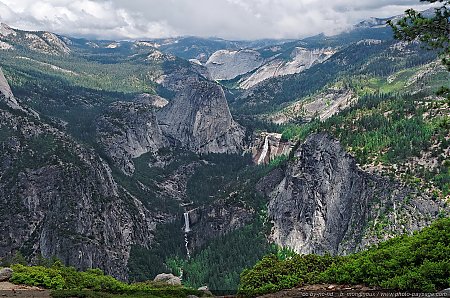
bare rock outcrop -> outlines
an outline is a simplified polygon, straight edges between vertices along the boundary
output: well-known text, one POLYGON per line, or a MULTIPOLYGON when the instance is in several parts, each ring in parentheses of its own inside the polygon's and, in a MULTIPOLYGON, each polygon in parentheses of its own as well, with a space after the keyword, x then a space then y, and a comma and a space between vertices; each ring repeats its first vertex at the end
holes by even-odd
MULTIPOLYGON (((112 104, 107 112, 98 119, 97 124, 97 133, 98 139, 108 155, 119 168, 126 174, 132 174, 134 171, 134 166, 133 159, 150 152, 155 153, 160 149, 168 145, 168 143, 162 133, 155 115, 154 102, 147 96, 140 96, 140 102, 117 102, 112 104)), ((162 101, 157 99, 157 103, 162 101)))
POLYGON ((241 50, 235 51, 223 50, 219 50, 211 55, 205 65, 208 69, 210 73, 212 78, 216 80, 230 80, 236 78, 237 76, 245 74, 254 70, 261 66, 263 64, 264 60, 258 52, 253 50, 241 50))
POLYGON ((289 247, 302 254, 316 253, 347 254, 395 235, 420 229, 428 224, 439 215, 439 211, 445 205, 420 195, 392 180, 366 173, 359 169, 353 157, 346 152, 338 141, 326 134, 313 134, 295 151, 295 157, 288 165, 282 180, 269 195, 270 199, 268 210, 269 217, 273 221, 272 238, 275 243, 284 247, 289 247))
POLYGON ((305 98, 291 104, 282 110, 270 116, 270 120, 274 123, 279 124, 283 124, 291 122, 296 122, 300 121, 304 122, 308 122, 315 118, 323 121, 349 107, 357 101, 358 97, 352 90, 345 88, 340 88, 336 87, 334 88, 330 88, 318 94, 305 99, 305 98))
POLYGON ((14 271, 10 268, 6 267, 7 268, 1 268, 0 271, 0 282, 8 281, 12 276, 13 272, 14 271))
POLYGON ((155 282, 159 282, 169 284, 167 285, 172 285, 181 286, 181 279, 173 274, 161 273, 162 274, 158 274, 154 279, 155 282))
POLYGON ((249 76, 242 78, 239 82, 240 87, 243 89, 249 89, 263 81, 272 78, 292 74, 299 73, 312 67, 313 65, 324 62, 334 54, 334 50, 330 49, 308 49, 297 47, 291 54, 288 60, 276 57, 272 60, 259 67, 256 71, 249 76))
POLYGON ((0 95, 3 95, 3 102, 9 107, 13 109, 18 110, 25 111, 25 110, 18 102, 14 96, 12 92, 9 84, 3 73, 2 69, 0 67, 0 95))
POLYGON ((220 86, 212 82, 204 80, 199 80, 188 83, 167 106, 160 110, 157 114, 158 120, 164 135, 170 139, 171 143, 189 150, 199 153, 237 153, 242 150, 244 134, 244 129, 233 120, 226 100, 224 92, 220 86))
MULTIPOLYGON (((31 261, 41 256, 48 258, 56 256, 66 264, 82 269, 100 268, 107 273, 123 280, 127 279, 127 264, 132 244, 149 247, 153 238, 152 232, 155 228, 155 215, 144 207, 140 201, 129 194, 115 182, 110 168, 92 149, 88 149, 74 141, 63 132, 25 113, 0 106, 0 207, 0 258, 12 255, 19 250, 31 261)), ((0 101, 6 100, 4 94, 0 94, 0 101)))

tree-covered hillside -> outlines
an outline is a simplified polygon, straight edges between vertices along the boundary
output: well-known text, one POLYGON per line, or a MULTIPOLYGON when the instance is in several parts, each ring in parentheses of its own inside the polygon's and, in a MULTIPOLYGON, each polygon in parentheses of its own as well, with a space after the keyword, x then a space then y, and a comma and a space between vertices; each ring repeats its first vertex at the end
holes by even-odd
POLYGON ((403 235, 380 244, 362 252, 343 257, 308 255, 299 255, 292 253, 286 258, 284 254, 266 256, 252 268, 243 272, 239 289, 240 293, 247 296, 254 296, 309 284, 320 283, 355 285, 359 284, 393 290, 424 292, 433 292, 450 287, 450 233, 450 218, 445 218, 437 221, 430 226, 413 235, 403 235))

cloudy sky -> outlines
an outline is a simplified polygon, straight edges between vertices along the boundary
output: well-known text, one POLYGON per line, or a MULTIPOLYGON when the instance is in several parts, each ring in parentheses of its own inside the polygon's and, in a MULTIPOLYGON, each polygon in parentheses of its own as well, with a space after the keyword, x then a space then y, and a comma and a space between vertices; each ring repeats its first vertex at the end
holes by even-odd
POLYGON ((341 31, 360 20, 373 16, 386 17, 399 14, 408 8, 424 9, 428 7, 418 5, 420 0, 108 0, 0 0, 0 21, 16 28, 31 30, 45 30, 68 35, 104 39, 138 39, 188 35, 207 37, 219 37, 229 39, 294 38, 304 37, 320 33, 332 34, 341 31))

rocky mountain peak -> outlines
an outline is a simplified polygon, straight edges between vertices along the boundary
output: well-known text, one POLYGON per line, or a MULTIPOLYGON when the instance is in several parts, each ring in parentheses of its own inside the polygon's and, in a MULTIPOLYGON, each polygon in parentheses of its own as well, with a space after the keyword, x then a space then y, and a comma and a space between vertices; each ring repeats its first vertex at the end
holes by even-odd
POLYGON ((7 50, 15 49, 15 45, 19 45, 34 51, 51 55, 66 55, 71 53, 71 50, 68 45, 69 39, 65 41, 63 37, 60 37, 55 34, 48 32, 23 31, 14 29, 3 23, 0 23, 0 37, 3 39, 0 44, 0 49, 7 50))
POLYGON ((49 32, 45 32, 42 34, 42 38, 51 46, 57 51, 62 54, 68 54, 72 51, 71 50, 63 40, 54 34, 49 32))
POLYGON ((14 35, 18 34, 10 27, 6 24, 2 23, 0 23, 0 36, 5 37, 6 37, 10 35, 16 36, 14 35))
POLYGON ((224 92, 220 86, 215 83, 204 80, 188 82, 184 87, 169 104, 158 112, 158 117, 159 123, 164 134, 173 142, 187 149, 200 153, 236 153, 242 150, 244 134, 244 129, 233 120, 226 100, 224 92))

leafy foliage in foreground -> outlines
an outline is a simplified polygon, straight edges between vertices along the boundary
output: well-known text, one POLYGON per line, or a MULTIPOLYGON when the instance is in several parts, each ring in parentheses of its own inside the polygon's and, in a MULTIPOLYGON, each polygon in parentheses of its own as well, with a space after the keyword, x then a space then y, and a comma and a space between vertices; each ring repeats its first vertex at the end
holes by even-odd
POLYGON ((450 218, 446 218, 437 221, 430 226, 411 236, 400 236, 384 242, 365 251, 343 257, 308 255, 296 255, 290 258, 282 259, 274 255, 266 256, 251 269, 244 271, 241 275, 239 293, 246 295, 255 295, 277 291, 307 284, 320 283, 359 284, 365 284, 369 286, 377 286, 387 289, 433 292, 450 286, 450 218))
POLYGON ((311 284, 319 282, 318 276, 339 259, 328 255, 324 256, 312 255, 296 255, 290 258, 282 259, 275 255, 270 255, 265 257, 251 269, 243 271, 241 275, 241 281, 239 289, 239 294, 250 295, 258 295, 282 290, 291 288, 305 284, 311 284))
POLYGON ((151 282, 128 284, 120 281, 108 275, 104 275, 102 271, 98 269, 90 269, 86 271, 77 271, 76 268, 63 266, 60 262, 56 262, 51 267, 37 266, 26 266, 18 264, 11 266, 14 271, 11 281, 16 284, 20 284, 43 287, 51 290, 55 290, 55 297, 112 297, 117 294, 126 297, 130 295, 134 297, 185 297, 190 294, 199 295, 199 291, 178 286, 171 286, 163 284, 151 282))

